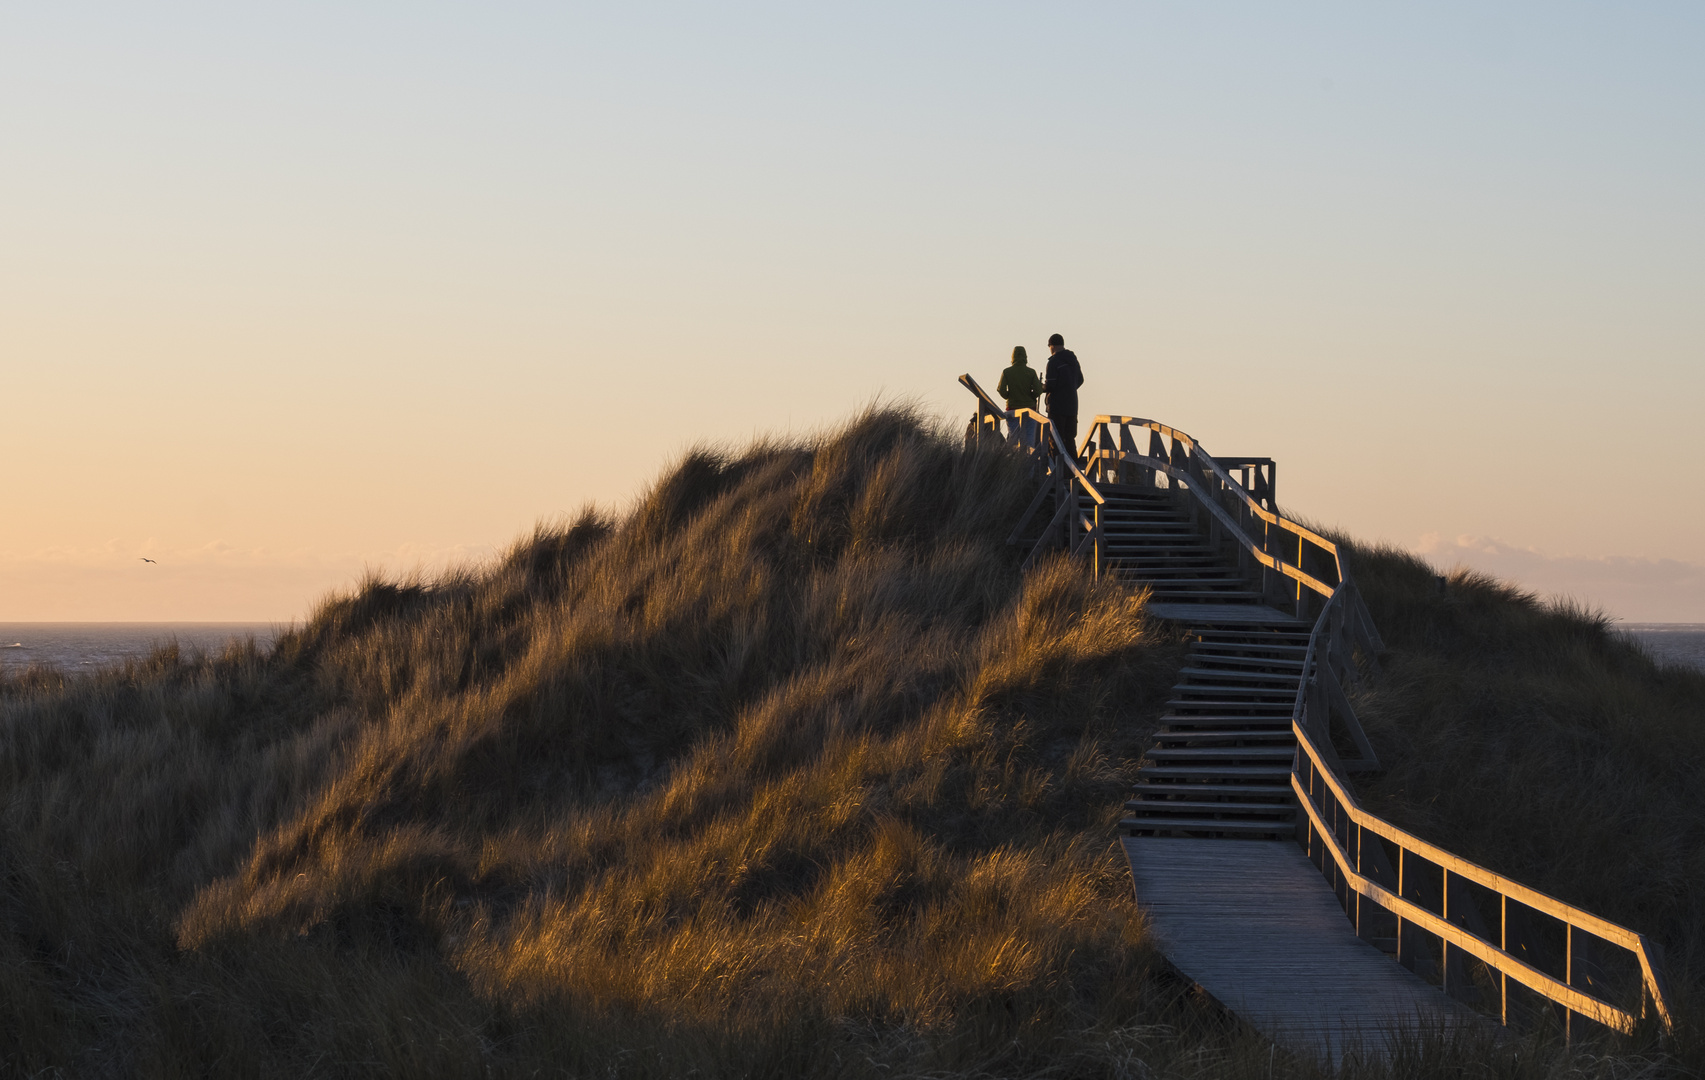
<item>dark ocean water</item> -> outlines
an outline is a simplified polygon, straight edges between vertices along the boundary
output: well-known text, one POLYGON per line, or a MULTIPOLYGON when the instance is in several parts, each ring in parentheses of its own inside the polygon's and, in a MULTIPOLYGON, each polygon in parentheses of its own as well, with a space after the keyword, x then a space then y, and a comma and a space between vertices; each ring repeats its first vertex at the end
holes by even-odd
MULTIPOLYGON (((0 671, 16 671, 34 664, 52 665, 66 671, 86 670, 146 657, 156 646, 176 640, 181 648, 214 652, 230 641, 252 635, 263 647, 273 643, 282 624, 211 623, 0 623, 0 671)), ((1705 671, 1705 623, 1623 623, 1617 628, 1638 640, 1655 658, 1667 663, 1693 666, 1705 671)))
POLYGON ((218 623, 0 623, 0 671, 15 672, 32 665, 51 665, 67 672, 85 671, 147 657, 155 647, 176 641, 181 649, 215 652, 231 641, 253 636, 259 645, 269 646, 276 638, 282 624, 218 623))
POLYGON ((1622 623, 1617 628, 1638 640, 1654 658, 1666 663, 1694 667, 1705 670, 1705 623, 1622 623))

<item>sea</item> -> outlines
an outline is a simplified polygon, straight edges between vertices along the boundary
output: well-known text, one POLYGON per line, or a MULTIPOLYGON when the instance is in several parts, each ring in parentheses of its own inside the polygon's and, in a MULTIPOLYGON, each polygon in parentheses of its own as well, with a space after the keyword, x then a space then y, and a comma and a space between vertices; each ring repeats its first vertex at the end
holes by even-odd
POLYGON ((1680 666, 1690 666, 1705 670, 1705 623, 1619 623, 1616 628, 1634 638, 1645 647, 1646 651, 1660 662, 1680 666))
POLYGON ((39 623, 0 623, 0 673, 15 673, 33 665, 51 666, 68 673, 84 672, 146 658, 157 647, 176 642, 181 650, 215 653, 232 641, 252 637, 262 647, 269 647, 289 624, 232 622, 43 622, 39 623))
MULTIPOLYGON (((146 658, 156 647, 175 641, 180 648, 215 653, 230 641, 253 637, 258 645, 269 647, 288 624, 224 622, 219 623, 163 622, 132 623, 0 623, 0 672, 14 673, 32 665, 50 665, 66 672, 86 671, 146 658)), ((1659 662, 1705 669, 1705 623, 1620 623, 1618 629, 1637 640, 1659 662)))

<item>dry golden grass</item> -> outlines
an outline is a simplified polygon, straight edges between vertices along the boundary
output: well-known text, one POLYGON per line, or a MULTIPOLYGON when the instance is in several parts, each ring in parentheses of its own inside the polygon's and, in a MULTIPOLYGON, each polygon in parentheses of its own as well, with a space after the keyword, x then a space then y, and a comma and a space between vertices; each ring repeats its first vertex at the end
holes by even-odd
MULTIPOLYGON (((39 670, 0 686, 0 1069, 9 1074, 92 1076, 938 1076, 1270 1077, 1323 1075, 1248 1033, 1166 973, 1144 936, 1113 834, 1126 788, 1182 659, 1182 645, 1145 619, 1142 596, 1059 560, 1022 577, 1002 538, 1029 493, 1012 460, 963 454, 951 438, 903 410, 874 410, 815 442, 689 454, 620 520, 594 513, 534 532, 495 564, 433 581, 370 581, 326 604, 269 652, 238 646, 212 658, 161 651, 145 663, 76 680, 39 670)), ((1635 1076, 1676 1072, 1675 1059, 1650 1053, 1591 1058, 1536 1038, 1513 1046, 1407 1046, 1392 1063, 1350 1062, 1341 1075, 1635 1076)), ((1395 720, 1374 725, 1383 751, 1406 763, 1395 720)), ((1380 795, 1394 813, 1428 804, 1380 795)))

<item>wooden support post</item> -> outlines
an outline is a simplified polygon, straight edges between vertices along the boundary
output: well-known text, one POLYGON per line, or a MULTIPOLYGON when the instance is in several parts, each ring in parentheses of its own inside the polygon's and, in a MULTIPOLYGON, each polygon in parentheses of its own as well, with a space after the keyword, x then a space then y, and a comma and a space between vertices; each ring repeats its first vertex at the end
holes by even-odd
MULTIPOLYGON (((1500 934, 1499 943, 1500 949, 1509 952, 1509 899, 1506 894, 1500 893, 1500 934)), ((1507 974, 1499 971, 1500 1009, 1501 1023, 1507 1027, 1510 1023, 1509 981, 1507 974)))
MULTIPOLYGON (((1470 1002, 1477 1000, 1478 993, 1469 977, 1464 951, 1441 938, 1443 988, 1448 995, 1461 1001, 1470 1002)), ((1442 915, 1445 921, 1467 928, 1471 921, 1465 909, 1472 904, 1465 884, 1459 876, 1450 874, 1449 867, 1441 868, 1443 875, 1442 915)))
MULTIPOLYGON (((1416 942, 1415 937, 1417 930, 1412 923, 1399 917, 1397 933, 1398 937, 1398 949, 1397 956, 1399 963, 1412 972, 1416 970, 1416 942)), ((1397 896, 1406 899, 1412 898, 1407 872, 1406 849, 1399 847, 1397 896)))
POLYGON ((1092 554, 1095 577, 1099 579, 1102 575, 1105 562, 1103 508, 1102 504, 1096 503, 1093 513, 1094 517, 1093 548, 1092 554))
MULTIPOLYGON (((1574 952, 1575 934, 1573 925, 1565 923, 1565 971, 1564 982, 1571 986, 1575 986, 1574 967, 1574 952)), ((1564 1026, 1565 1044, 1573 1042, 1575 1018, 1572 1010, 1564 1009, 1564 1026)))

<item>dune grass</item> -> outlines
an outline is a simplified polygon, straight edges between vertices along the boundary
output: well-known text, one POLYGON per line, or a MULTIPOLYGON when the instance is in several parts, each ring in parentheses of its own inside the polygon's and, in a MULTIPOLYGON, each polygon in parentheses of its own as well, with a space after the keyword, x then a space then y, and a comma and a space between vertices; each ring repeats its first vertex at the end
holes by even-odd
POLYGON ((1360 785, 1366 808, 1499 872, 1651 936, 1664 948, 1674 993, 1696 1006, 1705 975, 1705 671, 1660 664, 1601 614, 1568 602, 1544 601, 1507 583, 1461 567, 1449 573, 1441 590, 1435 569, 1413 555, 1387 548, 1353 549, 1351 560, 1389 649, 1380 677, 1366 681, 1356 697, 1359 715, 1388 771, 1360 785))
MULTIPOLYGON (((1004 535, 1030 492, 1012 459, 965 453, 950 435, 906 410, 882 409, 813 440, 687 454, 629 511, 541 527, 496 562, 429 581, 371 579, 330 600, 268 652, 241 645, 209 658, 163 649, 144 662, 82 678, 38 670, 0 681, 0 1063, 6 1074, 88 1076, 897 1076, 1318 1077, 1323 1067, 1272 1048, 1168 973, 1146 937, 1113 832, 1128 785, 1183 658, 1183 642, 1144 615, 1144 596, 1059 559, 1023 575, 1004 535)), ((1524 637, 1551 614, 1486 582, 1474 608, 1466 581, 1446 601, 1414 592, 1402 557, 1368 551, 1364 586, 1393 648, 1386 676, 1364 693, 1370 729, 1395 768, 1369 791, 1370 804, 1485 859, 1597 858, 1595 833, 1537 841, 1510 821, 1483 822, 1435 711, 1414 712, 1412 685, 1456 710, 1458 634, 1505 634, 1509 672, 1548 655, 1524 637)), ((1471 1041, 1406 1047, 1390 1062, 1348 1061, 1340 1076, 1626 1076, 1687 1074, 1692 1044, 1583 1053, 1538 1036, 1499 1047, 1471 1041)), ((1682 738, 1700 689, 1605 635, 1582 647, 1623 666, 1621 688, 1669 701, 1682 738)), ((1686 861, 1669 869, 1668 893, 1642 907, 1687 963, 1701 871, 1686 861)), ((1528 699, 1513 692, 1477 723, 1516 761, 1528 699)), ((1523 778, 1540 785, 1571 779, 1571 743, 1523 778)), ((1638 756, 1614 731, 1602 736, 1631 770, 1638 756)), ((1622 918, 1617 899, 1606 871, 1602 911, 1622 918)), ((1684 852, 1687 826, 1652 853, 1684 852)), ((1636 790, 1615 804, 1625 814, 1647 805, 1636 790)))

